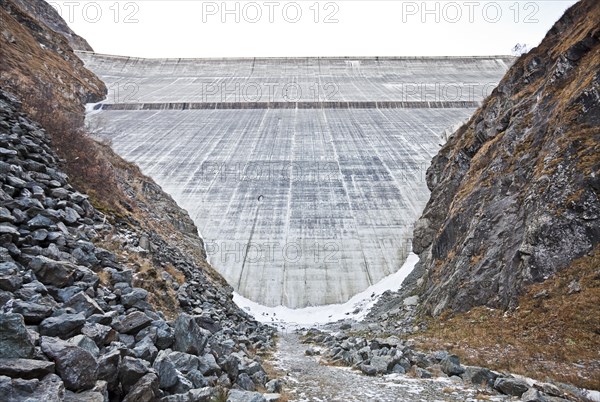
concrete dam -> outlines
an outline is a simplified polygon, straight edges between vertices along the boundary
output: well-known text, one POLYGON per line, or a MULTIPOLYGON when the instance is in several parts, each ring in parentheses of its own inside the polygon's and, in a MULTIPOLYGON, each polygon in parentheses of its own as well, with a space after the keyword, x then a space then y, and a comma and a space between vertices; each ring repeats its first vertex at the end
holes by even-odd
POLYGON ((512 64, 513 57, 350 58, 170 59, 142 59, 78 52, 79 57, 108 85, 109 93, 104 103, 93 105, 87 119, 102 137, 110 140, 116 152, 135 163, 165 189, 190 215, 200 230, 210 262, 242 296, 267 306, 284 305, 293 308, 342 302, 401 268, 410 250, 413 222, 419 217, 430 195, 425 183, 425 171, 450 132, 470 117, 512 64))

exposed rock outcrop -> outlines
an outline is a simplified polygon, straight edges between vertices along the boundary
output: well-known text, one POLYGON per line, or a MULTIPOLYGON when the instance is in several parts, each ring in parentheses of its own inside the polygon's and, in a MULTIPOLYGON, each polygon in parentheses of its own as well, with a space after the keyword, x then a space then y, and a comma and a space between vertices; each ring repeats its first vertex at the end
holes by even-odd
POLYGON ((75 54, 70 45, 77 38, 51 6, 42 0, 0 0, 0 60, 0 84, 2 88, 16 94, 25 102, 29 98, 43 99, 51 109, 64 110, 78 115, 83 122, 84 103, 97 102, 103 98, 107 91, 104 83, 83 66, 82 62, 75 54))
MULTIPOLYGON (((14 0, 14 3, 18 4, 22 9, 27 11, 32 16, 40 21, 54 31, 63 36, 68 40, 70 46, 73 50, 92 51, 94 50, 92 48, 85 39, 79 36, 72 31, 56 9, 48 2, 41 0, 36 1, 26 0, 14 0)), ((64 9, 60 8, 58 9, 62 12, 66 12, 68 9, 66 5, 63 5, 64 9)), ((56 7, 60 7, 59 3, 56 3, 56 7)))
POLYGON ((412 279, 413 291, 420 295, 423 311, 437 316, 447 309, 459 313, 478 305, 503 308, 513 307, 526 284, 543 281, 558 271, 568 268, 572 261, 590 252, 600 240, 600 71, 600 3, 594 0, 583 0, 568 10, 549 32, 541 45, 519 58, 478 112, 452 136, 434 159, 427 173, 427 183, 432 193, 428 204, 414 231, 413 249, 422 258, 412 279))

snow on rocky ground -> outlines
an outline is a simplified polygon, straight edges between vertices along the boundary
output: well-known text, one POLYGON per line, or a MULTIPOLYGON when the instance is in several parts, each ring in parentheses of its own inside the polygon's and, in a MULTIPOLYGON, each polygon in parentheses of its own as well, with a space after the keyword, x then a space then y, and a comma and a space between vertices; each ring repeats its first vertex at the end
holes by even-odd
MULTIPOLYGON (((296 333, 287 333, 280 337, 278 349, 273 359, 275 367, 287 374, 284 378, 286 384, 284 388, 290 402, 326 402, 350 402, 354 401, 385 402, 452 401, 468 402, 476 400, 477 390, 455 382, 447 378, 417 379, 405 375, 395 374, 380 376, 367 376, 347 367, 340 367, 321 364, 319 356, 306 356, 304 352, 307 346, 301 343, 296 333)), ((486 399, 492 401, 501 401, 511 399, 504 395, 486 395, 486 399)))
POLYGON ((397 291, 406 277, 413 269, 419 259, 417 255, 410 253, 406 261, 398 271, 356 295, 343 304, 336 304, 293 309, 284 306, 270 307, 264 306, 247 299, 237 293, 234 293, 234 302, 261 322, 270 324, 281 329, 291 329, 308 326, 317 326, 350 318, 358 321, 362 320, 384 292, 388 290, 397 291))

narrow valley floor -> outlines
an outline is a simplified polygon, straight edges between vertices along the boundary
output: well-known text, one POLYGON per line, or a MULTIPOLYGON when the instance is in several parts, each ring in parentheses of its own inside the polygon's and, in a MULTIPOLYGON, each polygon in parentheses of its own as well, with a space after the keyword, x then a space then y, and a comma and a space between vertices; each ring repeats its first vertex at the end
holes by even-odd
MULTIPOLYGON (((476 401, 477 390, 466 387, 462 384, 457 384, 446 378, 428 379, 418 379, 405 375, 367 376, 351 368, 331 366, 320 363, 320 356, 306 356, 304 352, 309 346, 301 343, 297 333, 285 333, 280 335, 277 351, 273 358, 272 364, 284 374, 284 390, 290 401, 303 402, 313 401, 342 402, 394 402, 443 401, 476 401)), ((494 395, 496 396, 485 396, 487 400, 498 401, 509 400, 507 396, 494 395)))

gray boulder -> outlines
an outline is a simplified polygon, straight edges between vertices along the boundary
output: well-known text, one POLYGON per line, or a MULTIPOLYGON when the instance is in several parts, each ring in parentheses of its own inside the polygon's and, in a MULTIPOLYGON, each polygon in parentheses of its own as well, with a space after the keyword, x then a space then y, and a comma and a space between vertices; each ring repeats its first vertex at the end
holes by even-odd
POLYGON ((31 380, 19 379, 14 379, 4 376, 0 376, 0 394, 3 402, 36 402, 40 401, 47 402, 63 402, 65 393, 64 385, 60 378, 54 374, 49 374, 40 381, 36 379, 31 380))
POLYGON ((41 341, 42 351, 56 363, 56 371, 64 382, 66 387, 73 391, 81 391, 89 389, 93 387, 97 379, 97 371, 98 367, 96 359, 87 351, 68 342, 63 341, 59 339, 42 336, 41 341))
POLYGON ((36 378, 40 379, 49 374, 54 373, 55 368, 55 364, 52 362, 40 360, 26 359, 6 359, 2 358, 0 361, 0 375, 5 375, 11 377, 15 377, 25 379, 32 379, 36 378))
POLYGON ((188 380, 190 380, 194 388, 202 388, 207 386, 208 384, 208 379, 198 370, 193 370, 185 374, 185 375, 188 380))
POLYGON ((55 286, 60 288, 71 285, 73 283, 75 274, 77 267, 71 263, 63 261, 56 261, 43 256, 35 256, 28 265, 33 270, 38 280, 44 284, 55 286))
POLYGON ((204 387, 197 389, 192 389, 182 394, 171 395, 161 398, 160 402, 214 402, 215 393, 214 389, 209 387, 204 387))
POLYGON ((162 350, 171 347, 174 341, 174 330, 164 321, 160 320, 152 322, 151 326, 156 328, 156 339, 155 344, 158 349, 162 350))
POLYGON ((153 369, 157 372, 159 379, 159 387, 162 389, 166 389, 172 387, 176 385, 178 380, 178 375, 179 373, 172 361, 169 358, 167 351, 160 351, 157 356, 153 364, 153 369))
POLYGON ((170 359, 173 363, 176 368, 181 372, 185 374, 191 371, 198 369, 200 363, 200 359, 196 356, 190 354, 174 351, 168 354, 170 359))
POLYGON ((368 364, 363 363, 359 365, 359 369, 365 374, 371 376, 376 375, 377 373, 377 369, 374 367, 368 364))
POLYGON ((64 402, 105 402, 105 397, 102 393, 93 390, 76 393, 66 390, 65 395, 64 402))
POLYGON ((148 326, 152 321, 152 319, 142 312, 138 311, 135 311, 127 315, 116 324, 115 323, 114 327, 118 332, 128 334, 134 334, 138 332, 142 329, 148 326))
POLYGON ((71 343, 82 348, 87 351, 91 354, 96 358, 98 358, 100 350, 94 341, 88 337, 84 335, 77 335, 67 340, 71 343))
POLYGON ((76 314, 63 314, 56 317, 49 317, 42 321, 39 327, 39 332, 41 335, 58 337, 65 339, 73 336, 79 333, 86 321, 86 317, 81 313, 76 314))
POLYGON ((100 307, 97 302, 85 293, 84 292, 80 292, 71 297, 63 306, 73 308, 76 312, 84 314, 86 318, 94 314, 103 314, 104 312, 100 307))
POLYGON ((26 324, 33 325, 37 325, 43 320, 51 315, 53 309, 51 305, 31 302, 20 300, 14 300, 12 307, 12 312, 17 313, 23 315, 26 324))
POLYGON ((146 336, 140 341, 136 344, 132 351, 135 356, 141 358, 150 362, 153 362, 157 355, 159 351, 154 344, 150 336, 146 336))
POLYGON ((240 373, 236 381, 236 384, 242 389, 248 391, 255 391, 256 389, 255 384, 247 373, 240 373))
POLYGON ((376 371, 376 373, 380 374, 384 374, 388 372, 388 368, 389 369, 393 362, 393 358, 390 356, 373 356, 371 359, 370 364, 376 371))
POLYGON ((19 270, 17 265, 13 262, 2 262, 0 265, 0 289, 3 290, 13 292, 20 288, 23 282, 21 277, 18 273, 19 270))
POLYGON ((464 380, 476 386, 482 386, 493 387, 495 381, 498 376, 499 375, 495 373, 486 368, 479 367, 475 366, 465 366, 465 372, 461 376, 464 380))
POLYGON ((34 354, 34 345, 25 326, 23 315, 9 313, 11 314, 0 314, 0 358, 31 358, 34 354))
POLYGON ((120 351, 115 349, 101 356, 98 361, 98 379, 101 380, 106 381, 108 385, 108 389, 112 391, 118 387, 119 377, 119 367, 121 360, 121 356, 120 351))
POLYGON ((211 334, 196 323, 194 317, 187 314, 181 314, 175 322, 174 329, 174 333, 175 339, 173 347, 174 350, 186 353, 199 355, 202 354, 205 347, 211 334))
POLYGON ((145 302, 147 297, 148 293, 145 289, 139 288, 133 288, 130 292, 125 294, 121 295, 121 301, 123 305, 127 308, 133 307, 137 306, 140 302, 145 302))
POLYGON ((524 402, 548 402, 548 401, 538 390, 534 388, 531 388, 528 390, 523 394, 522 393, 521 400, 524 402))
POLYGON ((81 333, 87 336, 93 340, 99 347, 110 344, 113 341, 117 340, 118 334, 114 329, 108 326, 97 323, 86 322, 81 329, 81 333))
POLYGON ((427 370, 422 368, 415 365, 411 367, 411 373, 417 378, 422 378, 426 379, 431 378, 433 377, 432 373, 427 370))
POLYGON ((464 373, 465 369, 460 365, 459 357, 455 355, 449 355, 441 360, 440 364, 443 372, 449 376, 453 376, 454 375, 458 376, 464 373))
POLYGON ((150 368, 148 363, 141 359, 128 356, 122 359, 119 369, 119 378, 124 392, 128 393, 136 383, 150 371, 150 368))
POLYGON ((516 396, 520 396, 524 394, 530 387, 523 381, 515 378, 505 377, 500 377, 495 380, 494 384, 494 388, 499 391, 507 395, 516 396))
POLYGON ((133 386, 123 401, 124 402, 152 402, 157 400, 159 394, 158 381, 158 377, 153 373, 148 373, 139 379, 133 386))

